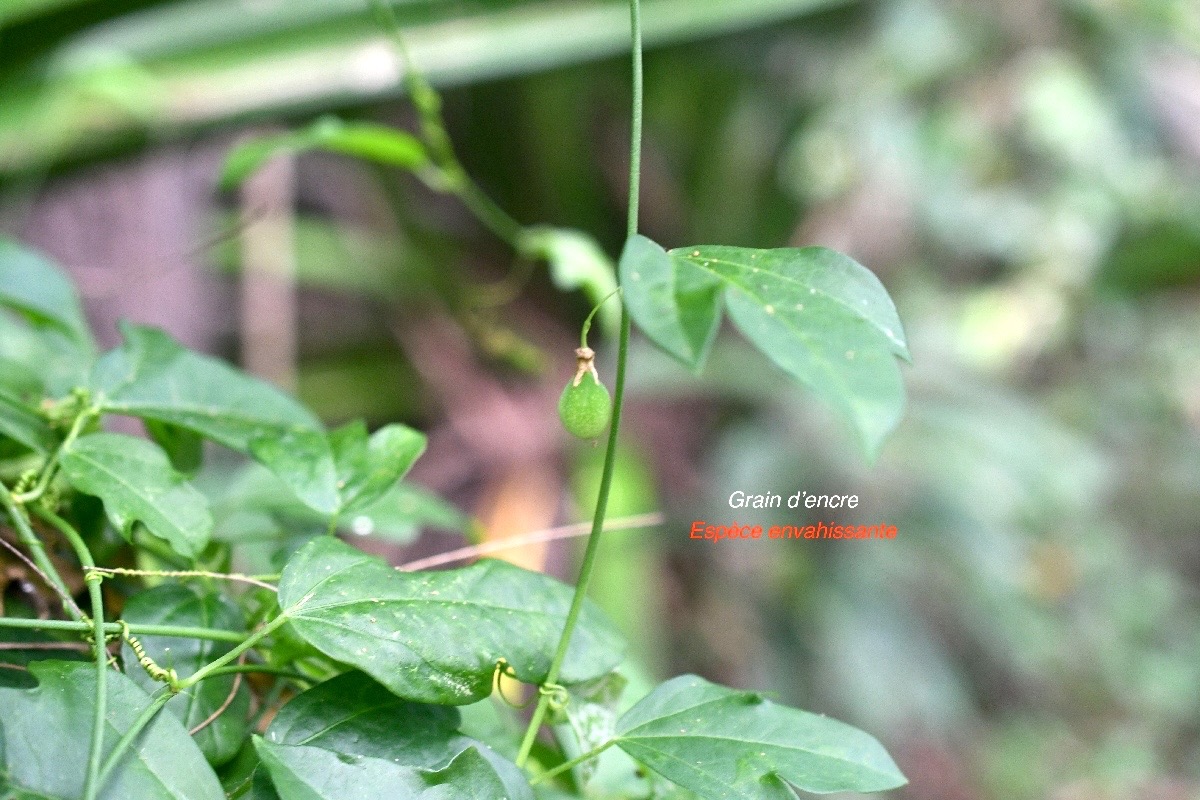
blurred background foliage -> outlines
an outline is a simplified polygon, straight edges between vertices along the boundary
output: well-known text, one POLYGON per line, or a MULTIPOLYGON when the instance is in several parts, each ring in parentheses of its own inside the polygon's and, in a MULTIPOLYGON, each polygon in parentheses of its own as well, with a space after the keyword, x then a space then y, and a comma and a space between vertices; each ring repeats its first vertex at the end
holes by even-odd
MULTIPOLYGON (((629 633, 640 666, 663 676, 690 669, 846 719, 878 735, 913 782, 892 796, 914 800, 1200 798, 1200 34, 1200 7, 1192 0, 738 0, 644 0, 649 44, 643 231, 665 244, 826 245, 846 251, 878 273, 895 298, 914 352, 908 416, 875 465, 864 465, 845 427, 727 331, 699 378, 638 341, 613 513, 668 512, 661 529, 610 534, 595 594, 629 633), (819 516, 730 510, 732 490, 859 494, 863 504, 835 521, 896 524, 896 541, 703 543, 686 538, 692 520, 796 523, 819 516)), ((471 516, 481 537, 497 540, 587 516, 599 467, 599 450, 566 442, 553 412, 588 299, 558 290, 542 266, 523 262, 456 203, 395 170, 318 152, 277 160, 236 194, 216 189, 222 159, 237 141, 306 124, 323 112, 415 130, 417 117, 402 96, 403 60, 361 0, 4 0, 0 5, 0 230, 46 250, 72 270, 108 345, 118 316, 163 326, 191 346, 221 353, 295 389, 329 421, 402 419, 430 431, 431 447, 412 477, 471 516)), ((394 4, 415 62, 443 92, 450 134, 469 173, 518 221, 586 230, 613 256, 621 247, 627 120, 626 6, 606 0, 400 0, 394 4)), ((570 547, 514 550, 514 560, 570 577, 570 547)), ((453 547, 451 534, 428 532, 402 553, 364 536, 363 545, 404 557, 453 547)), ((601 776, 596 796, 625 791, 601 776)), ((603 362, 613 349, 593 334, 603 362)))

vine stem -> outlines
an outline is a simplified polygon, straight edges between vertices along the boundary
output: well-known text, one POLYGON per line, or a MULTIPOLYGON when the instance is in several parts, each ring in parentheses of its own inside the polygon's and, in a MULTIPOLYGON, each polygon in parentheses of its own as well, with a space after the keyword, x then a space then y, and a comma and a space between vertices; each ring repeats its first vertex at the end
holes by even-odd
MULTIPOLYGON (((626 305, 622 300, 612 419, 593 519, 592 530, 588 538, 578 580, 559 643, 542 687, 555 685, 557 681, 570 644, 572 634, 581 613, 597 557, 612 482, 624 394, 630 327, 630 319, 626 305)), ((639 0, 630 0, 632 52, 632 111, 627 239, 633 237, 638 232, 642 127, 643 81, 641 17, 639 0)), ((524 767, 549 707, 549 693, 541 692, 516 758, 516 766, 524 767)))
POLYGON ((164 686, 120 738, 100 768, 97 785, 102 786, 125 753, 130 748, 137 737, 153 720, 158 713, 176 694, 215 674, 232 661, 236 660, 245 652, 287 621, 287 614, 281 614, 266 625, 256 631, 227 653, 176 684, 164 686))
POLYGON ((81 536, 71 525, 43 503, 37 509, 38 514, 56 528, 72 547, 84 571, 91 606, 96 672, 96 693, 92 732, 84 788, 84 800, 95 800, 99 792, 99 779, 102 760, 106 717, 108 657, 106 644, 102 588, 103 577, 94 571, 96 566, 93 556, 81 536))
POLYGON ((287 613, 282 613, 269 623, 253 633, 239 644, 222 656, 198 670, 187 678, 180 680, 176 686, 177 691, 181 691, 194 685, 209 677, 217 670, 235 661, 245 652, 254 646, 260 641, 288 621, 287 613))
POLYGON ((419 117, 422 137, 430 152, 433 170, 431 174, 416 174, 431 189, 455 195, 480 222, 519 253, 525 250, 525 228, 493 201, 469 175, 459 159, 446 128, 441 106, 441 98, 417 68, 391 4, 383 0, 371 0, 371 4, 379 21, 394 41, 403 64, 405 85, 419 117))
POLYGON ((32 490, 16 496, 15 501, 24 504, 29 503, 40 498, 49 486, 57 467, 61 454, 67 450, 79 436, 87 422, 99 414, 96 407, 89 405, 78 413, 74 419, 68 433, 53 454, 44 465, 38 481, 32 490))
POLYGON ((611 739, 583 754, 561 764, 531 779, 530 784, 536 784, 544 782, 585 762, 597 757, 611 746, 615 744, 615 740, 611 739))
POLYGON ((82 620, 82 615, 71 599, 71 594, 54 565, 50 560, 41 541, 34 533, 27 518, 6 486, 0 483, 0 502, 6 510, 16 530, 20 543, 25 546, 42 573, 51 581, 52 587, 64 602, 64 607, 75 620, 82 620))
POLYGON ((175 695, 170 686, 164 686, 154 697, 151 702, 136 719, 117 742, 100 769, 98 784, 102 786, 118 763, 125 752, 141 732, 154 718, 157 714, 175 695))
MULTIPOLYGON (((230 630, 153 624, 128 624, 128 631, 135 635, 153 635, 241 643, 245 638, 245 634, 230 630)), ((62 620, 45 620, 33 618, 0 617, 0 627, 33 630, 67 631, 81 633, 94 631, 93 622, 62 620)), ((119 634, 125 630, 121 623, 104 623, 103 628, 104 635, 119 634)))
POLYGON ((595 305, 584 321, 581 327, 580 346, 585 349, 588 348, 587 338, 594 318, 606 302, 614 296, 620 293, 621 289, 617 288, 607 295, 595 305))

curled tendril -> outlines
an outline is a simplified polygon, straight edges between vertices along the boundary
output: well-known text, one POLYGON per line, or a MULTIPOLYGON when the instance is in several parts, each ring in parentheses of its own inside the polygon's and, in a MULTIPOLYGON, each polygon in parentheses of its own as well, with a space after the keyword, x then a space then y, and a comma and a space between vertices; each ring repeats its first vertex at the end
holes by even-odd
POLYGON ((31 490, 35 484, 39 473, 37 469, 29 469, 21 473, 13 488, 12 493, 15 495, 23 494, 31 490))
POLYGON ((178 676, 175 669, 165 669, 158 665, 145 651, 140 641, 130 633, 128 623, 121 619, 122 632, 121 636, 134 653, 139 664, 153 680, 165 683, 174 688, 178 682, 178 676))
POLYGON ((547 704, 550 711, 555 714, 562 712, 567 707, 570 697, 568 690, 563 685, 547 683, 539 687, 539 693, 547 698, 547 704))
MULTIPOLYGON (((87 614, 81 614, 80 621, 89 626, 87 630, 82 632, 83 638, 87 643, 93 646, 95 645, 95 638, 92 627, 92 620, 87 614)), ((115 632, 110 634, 106 634, 104 638, 106 649, 109 642, 117 640, 121 638, 121 634, 115 632)), ((112 654, 108 654, 108 664, 116 669, 117 666, 116 659, 112 654)), ((85 574, 85 582, 87 581, 86 572, 85 574)))

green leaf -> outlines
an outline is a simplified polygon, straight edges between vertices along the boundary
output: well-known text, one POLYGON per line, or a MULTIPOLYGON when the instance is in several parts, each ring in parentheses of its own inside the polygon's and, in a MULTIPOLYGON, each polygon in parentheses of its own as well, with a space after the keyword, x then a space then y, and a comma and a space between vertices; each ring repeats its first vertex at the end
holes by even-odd
POLYGON ((651 340, 694 370, 699 370, 703 365, 719 328, 722 283, 713 276, 700 270, 682 269, 663 248, 645 237, 635 236, 628 240, 620 260, 620 270, 623 299, 633 319, 651 340))
MULTIPOLYGON (((279 587, 279 603, 301 636, 328 656, 360 668, 401 697, 432 703, 466 704, 490 695, 497 663, 504 659, 522 682, 539 683, 545 679, 572 596, 570 588, 546 576, 490 559, 462 569, 428 573, 404 573, 335 539, 323 537, 304 546, 285 566, 279 587)), ((620 661, 624 642, 595 606, 585 606, 559 680, 567 685, 606 675, 620 661)))
POLYGON ((0 236, 0 305, 15 310, 37 325, 53 327, 70 336, 74 343, 87 352, 94 351, 94 345, 75 287, 67 275, 43 256, 0 236))
MULTIPOLYGON (((0 785, 6 780, 20 797, 30 796, 45 800, 79 800, 82 796, 89 746, 88 742, 95 706, 95 665, 83 662, 43 661, 29 665, 38 687, 26 690, 0 688, 0 737, 4 742, 4 761, 0 768, 0 785)), ((102 800, 224 800, 225 796, 215 775, 175 716, 160 713, 125 754, 99 794, 102 800)), ((122 674, 111 670, 106 677, 107 701, 105 754, 110 750, 149 703, 150 697, 122 674)))
POLYGON ((433 768, 443 766, 474 742, 457 731, 461 719, 456 708, 418 703, 400 698, 362 672, 352 671, 328 680, 301 694, 286 704, 273 719, 266 733, 266 739, 275 744, 312 746, 340 753, 392 760, 397 759, 406 766, 433 768))
POLYGON ((134 525, 140 522, 153 535, 166 541, 175 551, 188 558, 193 558, 207 545, 213 524, 206 498, 173 469, 166 455, 158 446, 144 439, 114 433, 93 433, 78 438, 61 452, 59 462, 64 475, 77 490, 101 498, 111 524, 130 542, 134 525))
POLYGON ((421 142, 411 134, 382 125, 358 122, 346 122, 333 117, 325 117, 305 128, 284 134, 252 140, 233 149, 226 158, 219 183, 223 191, 235 188, 274 156, 284 153, 294 154, 316 149, 320 149, 352 156, 390 166, 415 169, 428 163, 428 157, 421 142))
POLYGON ((424 435, 404 425, 392 424, 382 427, 368 437, 365 424, 359 420, 330 433, 329 438, 337 469, 339 494, 338 513, 343 514, 369 506, 394 487, 425 449, 426 439, 424 435))
POLYGON ((322 431, 319 421, 296 400, 266 383, 242 373, 222 361, 187 350, 165 333, 157 329, 124 323, 120 327, 126 341, 123 346, 104 355, 93 370, 91 386, 103 411, 157 420, 185 427, 235 450, 247 453, 255 439, 291 430, 322 431))
MULTIPOLYGON (((161 585, 135 594, 126 601, 121 617, 129 623, 214 628, 242 632, 246 630, 245 621, 239 608, 216 592, 199 594, 179 583, 161 585)), ((247 715, 251 694, 242 682, 232 700, 219 716, 192 737, 210 763, 217 767, 237 755, 248 730, 247 715)), ((138 637, 146 654, 163 669, 174 669, 180 678, 187 677, 232 649, 231 643, 145 635, 138 637)), ((232 674, 210 678, 169 701, 166 707, 189 731, 204 722, 227 702, 236 678, 232 674)), ((152 693, 162 686, 144 671, 129 646, 125 644, 122 653, 127 675, 145 691, 152 693)))
MULTIPOLYGON (((31 663, 46 659, 47 649, 63 642, 65 637, 52 635, 48 632, 0 627, 0 645, 4 646, 4 662, 17 667, 26 667, 31 663), (31 645, 31 649, 23 650, 20 645, 31 645)), ((0 687, 33 688, 37 683, 27 672, 17 669, 0 669, 0 687)), ((64 650, 55 652, 55 660, 91 662, 89 652, 64 650)), ((8 616, 20 615, 16 604, 10 600, 6 603, 8 616)), ((0 747, 0 764, 3 763, 2 747, 0 747)))
POLYGON ((0 371, 4 372, 2 381, 7 388, 22 394, 32 387, 52 398, 64 397, 73 388, 85 383, 94 359, 90 352, 83 352, 71 337, 56 327, 31 327, 22 320, 0 312, 0 371))
POLYGON ((687 674, 662 684, 618 720, 616 744, 650 769, 705 798, 713 800, 794 800, 794 795, 785 783, 813 793, 884 791, 907 782, 883 747, 872 736, 836 720, 776 704, 754 693, 736 691, 687 674))
POLYGON ((94 368, 90 383, 102 411, 171 423, 241 452, 249 453, 277 474, 304 502, 329 514, 336 508, 336 472, 321 423, 295 399, 264 382, 240 372, 224 362, 187 350, 158 329, 122 324, 125 345, 104 355, 94 368))
MULTIPOLYGON (((20 399, 29 399, 35 397, 41 397, 45 391, 45 384, 37 372, 19 361, 0 353, 0 390, 20 399)), ((0 328, 0 337, 6 332, 0 328)))
POLYGON ((887 291, 872 273, 841 253, 818 247, 759 250, 721 246, 687 247, 668 252, 644 237, 636 236, 629 240, 619 268, 630 315, 655 343, 687 365, 699 369, 703 364, 720 321, 720 302, 723 296, 732 323, 766 356, 837 409, 852 424, 866 452, 872 456, 900 419, 904 405, 904 390, 895 357, 910 359, 902 327, 887 291))
POLYGON ((524 792, 512 792, 501 780, 492 764, 474 748, 466 749, 442 770, 425 770, 400 765, 384 759, 340 755, 317 747, 279 745, 257 737, 254 742, 270 773, 281 800, 360 800, 371 797, 403 798, 410 800, 532 800, 533 796, 526 783, 524 792))
POLYGON ((56 443, 56 436, 44 419, 32 408, 4 389, 0 389, 0 436, 6 436, 35 452, 45 455, 53 449, 56 443))
MULTIPOLYGON (((548 263, 551 277, 556 287, 562 291, 583 290, 594 305, 599 304, 611 295, 618 287, 614 264, 592 236, 577 230, 539 226, 525 229, 521 239, 521 250, 526 257, 544 260, 548 263)), ((620 316, 620 305, 615 300, 601 308, 599 315, 605 329, 611 333, 617 330, 620 316)))
POLYGON ((363 673, 355 671, 333 678, 296 697, 277 714, 266 734, 266 739, 274 744, 312 746, 353 758, 363 757, 387 760, 395 764, 422 769, 438 769, 444 767, 465 750, 474 747, 490 762, 511 797, 529 793, 528 784, 520 770, 481 743, 458 732, 460 717, 456 708, 416 703, 401 699, 363 673))
POLYGON ((249 450, 252 456, 280 478, 300 501, 326 516, 336 513, 340 502, 337 471, 329 441, 323 431, 305 428, 293 428, 259 435, 251 442, 249 450))
MULTIPOLYGON (((249 790, 245 794, 237 796, 237 800, 282 800, 270 779, 269 771, 260 762, 258 767, 254 772, 249 790)), ((251 739, 250 744, 253 748, 255 743, 251 739)), ((255 751, 257 758, 257 747, 255 751)))

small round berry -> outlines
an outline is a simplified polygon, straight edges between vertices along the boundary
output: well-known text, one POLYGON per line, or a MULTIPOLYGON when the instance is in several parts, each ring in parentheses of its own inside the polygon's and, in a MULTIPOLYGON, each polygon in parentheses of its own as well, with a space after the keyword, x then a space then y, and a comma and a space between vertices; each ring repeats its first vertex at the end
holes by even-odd
POLYGON ((567 384, 559 400, 558 409, 561 422, 568 432, 581 439, 595 439, 606 430, 611 420, 612 404, 608 389, 589 372, 583 375, 577 382, 573 380, 567 384))

